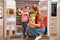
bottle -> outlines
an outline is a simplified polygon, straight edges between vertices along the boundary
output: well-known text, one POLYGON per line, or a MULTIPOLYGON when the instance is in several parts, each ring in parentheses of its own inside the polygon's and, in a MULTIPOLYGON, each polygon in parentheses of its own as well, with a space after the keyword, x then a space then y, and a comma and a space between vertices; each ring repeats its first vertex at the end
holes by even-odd
POLYGON ((7 30, 7 35, 9 35, 9 30, 7 30))

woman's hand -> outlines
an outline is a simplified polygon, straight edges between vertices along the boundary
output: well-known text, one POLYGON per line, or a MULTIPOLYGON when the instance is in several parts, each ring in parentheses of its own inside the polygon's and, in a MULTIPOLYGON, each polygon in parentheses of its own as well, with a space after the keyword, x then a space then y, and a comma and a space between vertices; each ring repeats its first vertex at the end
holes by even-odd
POLYGON ((31 24, 31 20, 28 24, 28 27, 33 28, 35 28, 35 26, 31 24))
POLYGON ((37 24, 30 22, 30 24, 36 27, 40 27, 40 24, 37 24))

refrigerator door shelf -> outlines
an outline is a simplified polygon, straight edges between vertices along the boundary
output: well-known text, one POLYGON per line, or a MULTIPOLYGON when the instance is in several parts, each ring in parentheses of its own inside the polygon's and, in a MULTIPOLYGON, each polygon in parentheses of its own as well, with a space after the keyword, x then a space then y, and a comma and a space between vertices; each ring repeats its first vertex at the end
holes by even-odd
POLYGON ((16 22, 16 19, 14 18, 8 18, 7 22, 16 22))

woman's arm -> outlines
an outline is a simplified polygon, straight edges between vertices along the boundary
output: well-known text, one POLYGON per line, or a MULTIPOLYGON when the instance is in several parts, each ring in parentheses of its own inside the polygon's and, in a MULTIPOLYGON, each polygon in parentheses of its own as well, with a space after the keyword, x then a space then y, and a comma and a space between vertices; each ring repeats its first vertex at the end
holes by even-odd
POLYGON ((40 24, 36 24, 31 22, 29 23, 33 25, 36 27, 40 27, 40 24))

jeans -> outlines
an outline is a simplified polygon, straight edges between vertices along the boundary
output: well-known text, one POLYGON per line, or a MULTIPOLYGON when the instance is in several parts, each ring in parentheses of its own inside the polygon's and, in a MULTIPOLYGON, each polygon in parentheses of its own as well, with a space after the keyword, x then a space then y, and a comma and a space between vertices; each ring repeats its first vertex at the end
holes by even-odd
POLYGON ((27 22, 22 22, 23 32, 24 37, 25 35, 27 24, 27 22))
POLYGON ((47 27, 46 25, 44 34, 47 35, 47 27))
POLYGON ((30 32, 31 35, 38 36, 42 33, 42 35, 45 31, 45 28, 33 28, 27 27, 27 34, 29 34, 30 32))

